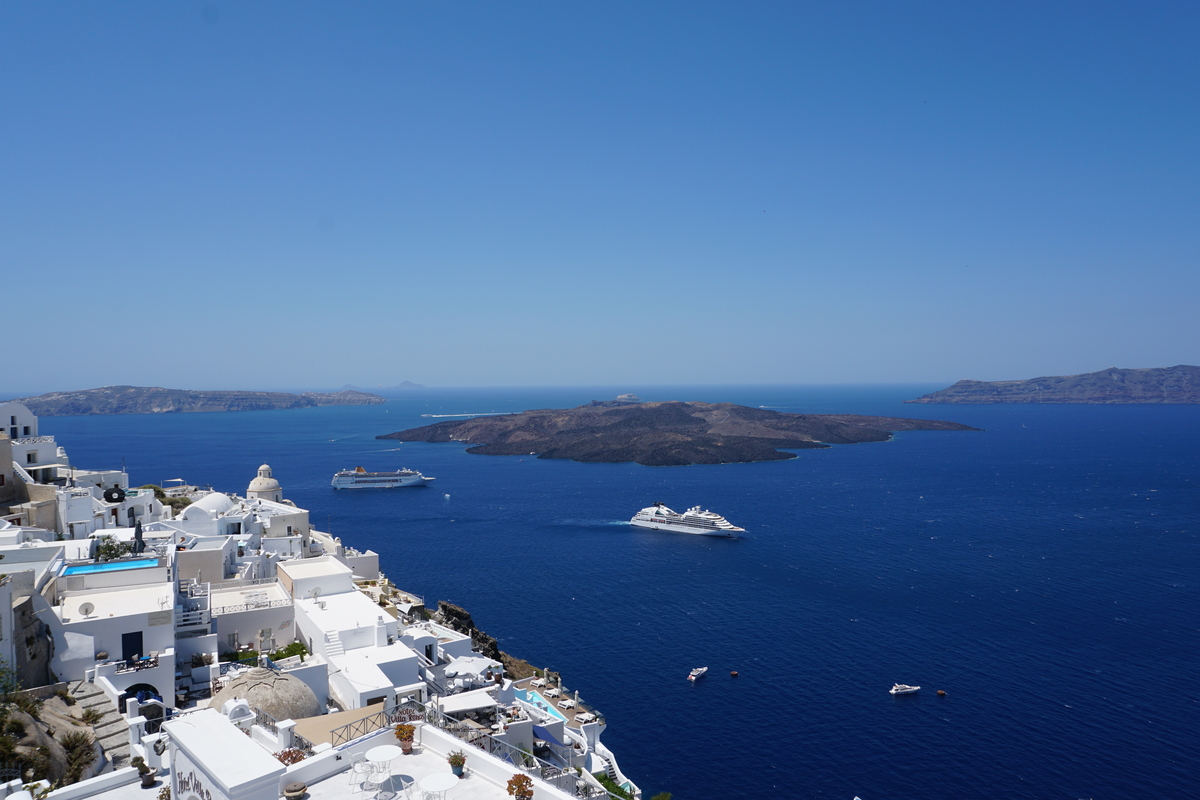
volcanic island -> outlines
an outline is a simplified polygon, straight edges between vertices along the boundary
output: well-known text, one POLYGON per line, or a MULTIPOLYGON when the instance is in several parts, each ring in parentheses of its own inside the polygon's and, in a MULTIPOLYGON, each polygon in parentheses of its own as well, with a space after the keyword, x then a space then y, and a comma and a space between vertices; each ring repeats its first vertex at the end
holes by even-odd
POLYGON ((741 463, 790 459, 798 455, 790 450, 825 448, 831 445, 887 441, 893 432, 920 430, 951 431, 978 431, 970 426, 944 421, 854 415, 794 414, 733 404, 673 401, 647 402, 599 401, 571 409, 545 409, 437 423, 375 437, 408 442, 457 442, 471 444, 467 453, 490 455, 526 455, 583 462, 610 463, 634 462, 648 466, 741 463))

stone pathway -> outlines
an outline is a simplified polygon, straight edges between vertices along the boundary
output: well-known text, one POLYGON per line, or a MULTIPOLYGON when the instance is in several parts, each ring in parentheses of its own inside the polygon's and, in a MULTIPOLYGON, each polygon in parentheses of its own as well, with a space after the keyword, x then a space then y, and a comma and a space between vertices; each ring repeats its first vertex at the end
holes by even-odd
POLYGON ((95 709, 103 714, 99 722, 93 725, 94 738, 101 746, 110 764, 103 772, 124 767, 129 765, 130 755, 128 724, 102 690, 85 681, 76 681, 69 684, 69 694, 76 699, 80 714, 87 709, 95 709))

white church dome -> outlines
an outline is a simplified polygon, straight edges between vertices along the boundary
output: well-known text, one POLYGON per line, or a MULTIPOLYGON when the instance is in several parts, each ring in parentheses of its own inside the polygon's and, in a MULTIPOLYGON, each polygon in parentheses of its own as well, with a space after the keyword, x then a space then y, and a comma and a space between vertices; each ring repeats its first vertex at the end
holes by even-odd
POLYGON ((272 477, 272 471, 269 465, 264 464, 259 467, 257 475, 249 484, 247 492, 249 497, 260 497, 266 494, 273 494, 279 492, 281 489, 279 482, 272 477))

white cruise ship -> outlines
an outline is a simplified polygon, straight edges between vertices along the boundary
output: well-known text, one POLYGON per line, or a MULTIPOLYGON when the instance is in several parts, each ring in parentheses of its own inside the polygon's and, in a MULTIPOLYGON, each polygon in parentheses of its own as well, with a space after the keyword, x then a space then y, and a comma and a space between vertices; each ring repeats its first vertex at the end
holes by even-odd
POLYGON ((393 488, 425 485, 436 479, 423 476, 420 472, 408 469, 403 469, 391 472, 368 472, 360 466, 353 470, 341 470, 334 475, 331 484, 334 489, 357 488, 393 488))
POLYGON ((676 513, 662 503, 656 503, 652 506, 641 510, 631 519, 631 524, 638 527, 712 536, 735 537, 745 529, 733 525, 720 515, 696 506, 681 514, 676 513))

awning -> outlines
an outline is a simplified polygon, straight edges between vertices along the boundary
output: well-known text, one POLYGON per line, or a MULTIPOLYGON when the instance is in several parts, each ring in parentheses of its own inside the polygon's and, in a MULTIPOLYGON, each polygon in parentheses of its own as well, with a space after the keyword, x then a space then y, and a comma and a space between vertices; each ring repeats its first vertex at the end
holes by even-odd
POLYGON ((444 674, 448 677, 454 677, 462 675, 481 675, 490 670, 496 670, 502 667, 500 662, 480 656, 471 656, 454 659, 445 669, 444 674))
POLYGON ((497 702, 486 690, 480 689, 459 694, 439 698, 438 703, 439 709, 446 714, 458 713, 473 710, 492 708, 499 706, 497 702))
POLYGON ((542 739, 560 747, 572 747, 572 745, 561 742, 549 732, 546 728, 535 724, 533 726, 533 730, 535 737, 542 739))

